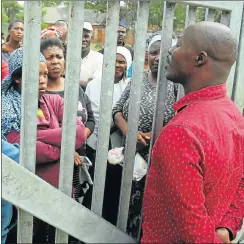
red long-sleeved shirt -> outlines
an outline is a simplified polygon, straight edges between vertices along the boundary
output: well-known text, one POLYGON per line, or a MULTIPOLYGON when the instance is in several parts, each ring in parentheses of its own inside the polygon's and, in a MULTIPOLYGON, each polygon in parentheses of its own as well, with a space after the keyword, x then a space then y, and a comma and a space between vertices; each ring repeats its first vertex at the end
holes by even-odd
MULTIPOLYGON (((45 117, 37 116, 37 129, 36 156, 36 174, 44 180, 56 187, 58 187, 59 177, 59 161, 61 149, 62 127, 64 102, 63 98, 58 95, 52 95, 44 94, 39 100, 39 105, 42 110, 45 117)), ((84 143, 86 139, 86 132, 85 127, 80 118, 77 118, 76 130, 75 149, 79 149, 84 143)), ((20 143, 20 133, 13 130, 6 136, 10 143, 20 143)))
POLYGON ((244 214, 244 119, 234 103, 227 97, 225 84, 207 88, 188 94, 176 103, 174 107, 177 114, 162 131, 153 149, 152 159, 145 192, 143 212, 143 232, 142 243, 214 243, 221 242, 215 231, 217 227, 226 227, 235 235, 241 227, 244 214))

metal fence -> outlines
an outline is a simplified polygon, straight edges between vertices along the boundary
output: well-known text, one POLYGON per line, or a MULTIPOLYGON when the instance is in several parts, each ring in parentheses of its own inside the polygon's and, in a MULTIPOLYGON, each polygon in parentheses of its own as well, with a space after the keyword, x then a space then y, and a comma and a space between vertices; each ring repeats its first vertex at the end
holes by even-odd
MULTIPOLYGON (((141 86, 143 73, 145 42, 147 30, 149 11, 149 0, 138 1, 137 17, 135 39, 135 54, 132 83, 130 99, 130 106, 122 182, 118 221, 118 229, 101 219, 104 191, 111 118, 116 51, 116 35, 119 19, 120 0, 114 0, 108 1, 102 83, 99 131, 96 158, 96 162, 92 204, 92 212, 70 199, 71 194, 73 170, 73 164, 64 162, 73 162, 75 143, 76 106, 78 99, 80 61, 81 46, 83 21, 84 1, 69 1, 69 24, 64 105, 64 113, 60 167, 59 191, 53 188, 33 174, 35 170, 36 136, 36 112, 38 95, 38 77, 41 18, 41 1, 25 1, 24 43, 28 43, 24 48, 23 78, 25 82, 22 89, 22 108, 20 162, 27 170, 3 156, 3 198, 19 207, 18 216, 18 243, 32 243, 33 215, 56 227, 56 243, 67 243, 69 234, 87 243, 92 242, 131 243, 136 241, 125 234, 133 174, 133 161, 136 149, 137 127, 139 116, 141 86)), ((239 42, 239 54, 237 63, 233 67, 227 83, 229 94, 241 110, 244 109, 244 73, 243 69, 244 61, 243 1, 230 2, 210 1, 179 1, 187 5, 185 26, 195 23, 197 6, 206 8, 205 19, 214 21, 214 9, 222 10, 221 23, 229 25, 239 42)), ((152 145, 163 126, 164 107, 167 90, 164 68, 166 64, 166 57, 171 44, 173 31, 174 11, 177 1, 164 1, 164 16, 162 23, 161 60, 160 58, 155 115, 154 117, 152 145)), ((179 89, 179 97, 183 95, 182 89, 179 89)))

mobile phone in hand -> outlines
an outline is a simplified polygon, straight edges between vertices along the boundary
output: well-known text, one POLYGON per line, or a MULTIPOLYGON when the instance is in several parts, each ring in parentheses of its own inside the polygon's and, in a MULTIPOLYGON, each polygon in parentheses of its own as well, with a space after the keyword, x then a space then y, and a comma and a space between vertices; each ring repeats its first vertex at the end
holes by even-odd
POLYGON ((83 163, 83 165, 90 166, 92 166, 92 162, 90 161, 88 157, 84 156, 80 156, 80 158, 83 163))

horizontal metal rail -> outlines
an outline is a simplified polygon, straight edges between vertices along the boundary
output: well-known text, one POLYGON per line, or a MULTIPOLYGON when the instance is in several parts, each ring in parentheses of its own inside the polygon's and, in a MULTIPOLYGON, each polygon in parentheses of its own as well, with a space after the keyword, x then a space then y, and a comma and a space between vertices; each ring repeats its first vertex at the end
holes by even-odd
POLYGON ((6 156, 2 154, 2 198, 7 201, 24 210, 51 225, 86 243, 137 243, 129 236, 116 227, 112 225, 76 202, 66 195, 23 167, 6 156))
POLYGON ((202 7, 209 8, 224 10, 225 10, 229 11, 233 9, 233 5, 234 5, 239 2, 237 1, 188 1, 174 0, 170 0, 170 2, 180 3, 184 3, 189 5, 192 6, 202 7))

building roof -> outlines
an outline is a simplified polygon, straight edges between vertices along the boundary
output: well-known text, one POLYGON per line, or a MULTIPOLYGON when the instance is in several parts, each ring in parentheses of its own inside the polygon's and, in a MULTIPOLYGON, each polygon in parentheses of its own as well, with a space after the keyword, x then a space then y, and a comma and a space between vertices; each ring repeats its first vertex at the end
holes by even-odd
MULTIPOLYGON (((55 23, 58 20, 66 20, 64 21, 68 22, 68 9, 69 8, 60 6, 61 7, 46 7, 46 13, 43 18, 43 22, 49 24, 55 23)), ((105 23, 106 19, 106 14, 102 13, 98 11, 87 9, 85 9, 84 12, 84 21, 87 21, 92 23, 92 25, 102 25, 105 23)))

